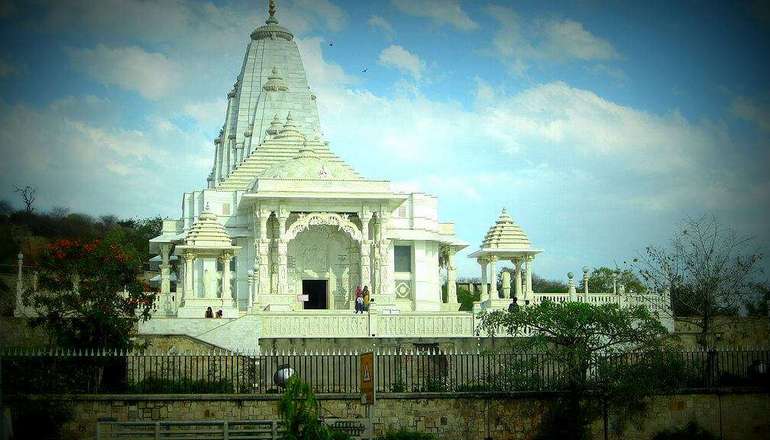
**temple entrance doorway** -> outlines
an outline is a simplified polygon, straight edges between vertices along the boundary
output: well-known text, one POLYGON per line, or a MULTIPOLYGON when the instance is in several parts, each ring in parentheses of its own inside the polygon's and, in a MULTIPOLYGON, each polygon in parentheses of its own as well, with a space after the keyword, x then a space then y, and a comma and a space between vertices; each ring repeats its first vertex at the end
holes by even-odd
POLYGON ((304 309, 327 309, 327 280, 302 280, 302 292, 304 295, 308 295, 308 301, 304 301, 304 309))

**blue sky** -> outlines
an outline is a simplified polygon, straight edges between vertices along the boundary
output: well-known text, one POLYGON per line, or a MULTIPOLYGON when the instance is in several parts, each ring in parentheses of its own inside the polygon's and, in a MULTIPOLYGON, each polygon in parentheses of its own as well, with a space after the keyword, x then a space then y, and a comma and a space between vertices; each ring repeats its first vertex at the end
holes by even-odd
MULTIPOLYGON (((581 267, 621 264, 651 244, 664 244, 684 217, 712 214, 765 249, 770 241, 767 217, 770 212, 770 62, 770 7, 767 2, 529 2, 433 0, 352 1, 332 0, 279 0, 279 21, 295 33, 312 87, 318 96, 323 130, 333 149, 367 177, 392 180, 399 188, 429 192, 440 197, 440 220, 455 222, 458 235, 476 247, 501 208, 505 206, 543 252, 536 262, 536 273, 559 279, 581 267)), ((37 185, 39 210, 62 206, 95 215, 179 216, 182 192, 202 188, 213 160, 213 138, 224 120, 225 96, 238 73, 250 32, 265 20, 266 1, 18 1, 0 0, 0 198, 16 202, 13 185, 37 185)), ((459 258, 461 275, 474 276, 478 270, 473 261, 459 258)))

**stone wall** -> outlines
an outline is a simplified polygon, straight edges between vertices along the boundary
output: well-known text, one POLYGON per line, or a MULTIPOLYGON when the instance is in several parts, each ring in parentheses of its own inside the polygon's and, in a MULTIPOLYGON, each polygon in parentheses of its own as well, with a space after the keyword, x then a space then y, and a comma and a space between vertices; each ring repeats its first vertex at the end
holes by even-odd
MULTIPOLYGON (((488 438, 497 440, 533 438, 541 418, 550 401, 548 396, 510 396, 457 395, 424 393, 406 395, 392 394, 380 396, 372 414, 377 434, 400 427, 437 434, 440 439, 482 440, 488 438)), ((97 420, 107 417, 120 421, 278 419, 277 396, 177 395, 173 396, 81 396, 65 398, 74 406, 75 418, 65 426, 67 438, 93 438, 97 420)), ((724 440, 764 438, 770 430, 770 394, 690 394, 655 397, 647 416, 638 427, 628 426, 624 432, 611 432, 611 439, 648 439, 661 430, 681 426, 693 420, 716 435, 722 432, 724 440)), ((366 412, 356 395, 327 395, 320 398, 323 416, 349 418, 362 417, 366 412)), ((594 438, 602 438, 603 426, 600 420, 592 426, 594 438)))

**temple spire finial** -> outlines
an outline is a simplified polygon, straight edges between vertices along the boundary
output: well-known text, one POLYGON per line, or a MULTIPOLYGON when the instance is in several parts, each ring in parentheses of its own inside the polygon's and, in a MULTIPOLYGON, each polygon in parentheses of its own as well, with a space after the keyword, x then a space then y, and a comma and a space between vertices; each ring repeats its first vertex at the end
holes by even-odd
POLYGON ((269 0, 268 10, 269 16, 266 22, 266 24, 277 24, 278 22, 275 16, 277 11, 276 2, 275 0, 269 0))

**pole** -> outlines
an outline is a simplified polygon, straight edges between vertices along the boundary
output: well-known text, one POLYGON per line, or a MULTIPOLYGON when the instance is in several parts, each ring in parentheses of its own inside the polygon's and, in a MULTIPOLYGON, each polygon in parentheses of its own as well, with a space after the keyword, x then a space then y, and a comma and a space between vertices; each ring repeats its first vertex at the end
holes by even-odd
POLYGON ((603 414, 603 422, 604 440, 608 440, 608 418, 607 401, 606 396, 602 396, 603 414))

